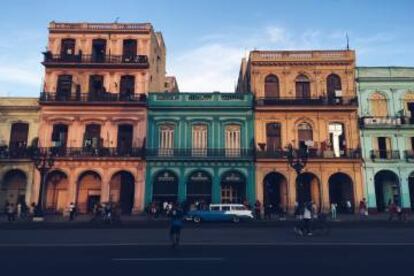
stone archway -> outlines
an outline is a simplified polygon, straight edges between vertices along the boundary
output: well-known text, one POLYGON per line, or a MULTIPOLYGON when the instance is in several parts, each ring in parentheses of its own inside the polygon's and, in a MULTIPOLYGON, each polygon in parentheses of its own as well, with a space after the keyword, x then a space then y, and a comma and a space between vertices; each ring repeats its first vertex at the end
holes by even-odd
POLYGON ((152 195, 152 201, 161 204, 164 202, 170 202, 174 203, 178 201, 178 179, 177 175, 173 172, 169 170, 162 170, 156 174, 153 180, 152 195))
POLYGON ((69 204, 68 199, 68 179, 67 175, 63 172, 58 170, 54 170, 47 175, 46 180, 46 193, 44 201, 44 205, 46 210, 50 212, 57 213, 63 213, 69 204))
POLYGON ((237 171, 229 171, 224 173, 221 179, 221 201, 224 203, 243 203, 244 200, 246 200, 246 180, 243 174, 237 171))
POLYGON ((207 204, 211 203, 212 197, 212 178, 210 174, 206 172, 201 170, 197 170, 189 175, 187 182, 187 200, 189 204, 191 204, 197 201, 201 203, 207 204))
POLYGON ((264 206, 271 206, 272 210, 275 211, 286 210, 288 206, 287 207, 288 202, 287 187, 287 180, 283 174, 276 172, 270 172, 264 177, 263 184, 263 202, 264 206))
POLYGON ((110 201, 119 204, 120 209, 123 214, 131 214, 134 205, 135 189, 135 178, 130 172, 126 171, 119 171, 112 176, 110 183, 110 201))
POLYGON ((95 205, 100 203, 101 199, 101 186, 102 180, 99 174, 94 171, 84 171, 79 177, 77 187, 78 187, 77 198, 77 206, 80 213, 89 213, 93 211, 95 205))
POLYGON ((376 203, 378 212, 382 212, 386 211, 390 203, 394 202, 397 204, 401 204, 401 198, 400 185, 398 177, 394 172, 387 170, 381 170, 375 174, 374 181, 375 185, 376 203))
POLYGON ((27 178, 26 174, 22 170, 16 169, 12 169, 5 173, 2 180, 0 187, 0 208, 3 208, 7 202, 15 206, 19 203, 26 204, 25 199, 26 190, 27 184, 27 178))
POLYGON ((306 203, 311 202, 315 203, 319 211, 321 207, 321 191, 320 182, 318 178, 315 174, 309 172, 305 172, 297 176, 296 187, 296 200, 298 204, 302 206, 306 203))
POLYGON ((410 198, 411 210, 413 210, 414 212, 414 172, 413 172, 409 175, 408 179, 409 191, 410 198))
POLYGON ((351 178, 347 174, 343 173, 336 173, 331 175, 329 179, 329 194, 330 204, 334 203, 337 204, 337 212, 342 213, 353 212, 354 208, 354 199, 353 182, 351 178), (351 204, 352 208, 348 211, 347 204, 348 200, 351 204))

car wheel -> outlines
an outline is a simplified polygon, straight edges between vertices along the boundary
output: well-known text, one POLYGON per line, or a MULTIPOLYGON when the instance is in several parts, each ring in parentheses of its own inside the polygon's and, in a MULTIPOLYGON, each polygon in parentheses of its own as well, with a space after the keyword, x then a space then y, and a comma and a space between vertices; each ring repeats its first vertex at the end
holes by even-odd
POLYGON ((199 216, 195 216, 194 218, 193 216, 193 222, 198 223, 202 222, 201 221, 201 218, 199 216))
POLYGON ((239 223, 240 222, 240 218, 238 216, 234 216, 232 219, 233 223, 239 223))

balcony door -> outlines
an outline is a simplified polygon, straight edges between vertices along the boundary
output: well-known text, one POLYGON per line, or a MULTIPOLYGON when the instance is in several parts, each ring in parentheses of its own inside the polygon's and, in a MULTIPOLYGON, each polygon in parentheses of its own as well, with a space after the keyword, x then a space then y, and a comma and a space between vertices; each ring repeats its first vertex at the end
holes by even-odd
POLYGON ((230 125, 226 127, 225 132, 225 146, 226 156, 240 156, 241 143, 241 139, 240 126, 236 125, 230 125))
POLYGON ((195 156, 206 156, 207 154, 208 141, 207 138, 207 126, 205 125, 194 125, 192 129, 192 155, 195 156))
POLYGON ((161 125, 159 131, 159 155, 165 156, 169 156, 173 154, 174 142, 174 127, 170 125, 161 125))
POLYGON ((340 90, 341 92, 341 80, 339 76, 335 74, 332 74, 327 77, 327 90, 328 98, 333 99, 342 96, 340 90))
POLYGON ((299 75, 296 79, 296 97, 299 99, 307 99, 311 97, 310 88, 310 82, 308 78, 304 75, 299 75))
POLYGON ((28 135, 29 125, 26 123, 13 123, 11 127, 11 131, 10 138, 9 146, 11 150, 16 150, 21 149, 27 146, 28 135))
POLYGON ((91 75, 89 79, 89 97, 94 98, 99 96, 100 95, 104 92, 104 77, 101 75, 91 75))
POLYGON ((391 139, 388 137, 377 137, 377 144, 379 153, 379 157, 382 159, 390 159, 391 157, 391 139))
POLYGON ((56 94, 57 95, 56 99, 59 100, 65 100, 69 99, 71 95, 72 83, 72 75, 58 75, 57 88, 56 94))
POLYGON ((102 39, 94 39, 92 42, 92 62, 98 62, 96 63, 105 62, 106 48, 106 40, 102 39))
POLYGON ((126 75, 125 76, 121 76, 120 85, 120 98, 123 99, 127 99, 134 95, 135 89, 135 78, 134 76, 126 75))
POLYGON ((330 143, 332 149, 335 157, 339 157, 344 155, 346 154, 345 149, 346 151, 345 132, 344 125, 340 123, 330 123, 328 127, 330 143))
POLYGON ((299 143, 298 145, 300 149, 307 149, 313 142, 313 130, 311 126, 307 123, 302 123, 298 125, 298 139, 299 143))
POLYGON ((134 61, 137 54, 137 40, 129 39, 123 41, 123 62, 132 62, 134 61))
POLYGON ((410 124, 414 124, 414 102, 408 102, 407 104, 407 108, 409 112, 409 122, 410 124))
POLYGON ((117 148, 118 152, 122 154, 130 153, 132 148, 133 138, 133 126, 128 124, 123 124, 118 126, 118 127, 117 148))
POLYGON ((86 125, 84 137, 84 148, 87 150, 99 148, 102 144, 101 133, 101 126, 97 124, 88 124, 90 125, 86 125))
POLYGON ((64 124, 55 124, 54 126, 53 124, 52 139, 52 146, 58 148, 62 148, 66 147, 68 135, 68 126, 64 124))
POLYGON ((279 98, 279 82, 278 78, 274 75, 270 75, 265 78, 265 98, 279 98))
POLYGON ((281 149, 282 145, 281 144, 281 125, 278 123, 270 123, 266 124, 266 138, 267 150, 272 152, 281 149))
POLYGON ((67 58, 73 57, 75 54, 75 39, 62 39, 61 42, 61 56, 64 60, 67 58))

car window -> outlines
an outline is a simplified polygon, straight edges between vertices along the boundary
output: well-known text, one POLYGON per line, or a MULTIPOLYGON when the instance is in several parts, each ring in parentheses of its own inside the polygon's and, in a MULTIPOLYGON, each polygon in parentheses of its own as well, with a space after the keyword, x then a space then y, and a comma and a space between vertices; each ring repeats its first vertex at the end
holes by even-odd
POLYGON ((230 206, 222 206, 222 210, 225 211, 229 211, 230 210, 230 206))
POLYGON ((240 210, 245 210, 245 207, 241 206, 236 206, 232 207, 233 210, 242 211, 240 210))
POLYGON ((219 211, 220 210, 219 206, 213 206, 212 208, 211 206, 211 211, 219 211))

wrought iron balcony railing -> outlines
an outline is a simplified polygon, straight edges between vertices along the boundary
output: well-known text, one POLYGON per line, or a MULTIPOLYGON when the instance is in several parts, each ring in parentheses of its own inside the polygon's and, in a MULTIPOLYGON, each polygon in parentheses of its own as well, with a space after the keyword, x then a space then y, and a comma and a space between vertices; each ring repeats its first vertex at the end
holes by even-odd
POLYGON ((264 98, 256 98, 256 106, 265 106, 269 105, 274 106, 278 105, 283 106, 353 106, 357 107, 358 103, 357 97, 340 97, 330 98, 326 97, 312 98, 290 98, 286 97, 280 98, 271 98, 268 97, 264 98))
POLYGON ((414 126, 414 119, 404 116, 389 116, 385 117, 373 116, 365 116, 360 118, 360 124, 361 128, 391 128, 412 127, 413 124, 414 126))
POLYGON ((413 162, 414 160, 414 150, 407 150, 403 153, 405 153, 405 157, 407 161, 413 162))
POLYGON ((128 148, 120 148, 96 147, 98 148, 90 147, 50 147, 46 148, 41 148, 35 149, 42 152, 48 152, 55 158, 69 158, 73 159, 92 158, 141 158, 144 156, 144 152, 143 148, 139 147, 139 148, 134 147, 128 148))
POLYGON ((400 160, 400 152, 397 150, 371 150, 370 155, 371 159, 374 160, 378 159, 381 160, 400 160))
POLYGON ((30 159, 32 155, 32 148, 30 147, 21 147, 11 148, 6 146, 2 146, 1 148, 0 146, 0 160, 19 159, 30 159))
POLYGON ((216 149, 178 149, 166 149, 158 148, 156 149, 152 148, 150 149, 146 149, 146 155, 147 159, 174 159, 195 160, 193 159, 202 160, 220 160, 243 159, 253 159, 253 150, 244 148, 242 149, 222 149, 224 148, 216 149))
POLYGON ((138 94, 116 93, 103 92, 95 93, 73 93, 69 94, 57 92, 58 93, 50 92, 42 92, 39 99, 41 103, 49 103, 53 102, 68 103, 79 103, 102 102, 113 102, 134 103, 145 104, 147 98, 145 94, 138 94))
POLYGON ((46 66, 51 65, 51 66, 55 65, 64 66, 64 65, 73 66, 77 64, 80 65, 94 66, 105 65, 118 65, 138 67, 147 68, 149 65, 148 55, 137 55, 133 56, 125 55, 77 55, 53 54, 49 52, 45 52, 43 64, 46 66))
MULTIPOLYGON (((335 152, 331 150, 324 150, 309 148, 307 154, 308 159, 361 159, 361 150, 357 149, 351 149, 340 151, 340 155, 335 155, 335 152)), ((261 159, 287 159, 289 153, 288 150, 280 149, 268 149, 264 150, 258 149, 256 151, 256 158, 261 159)), ((298 152, 298 148, 293 151, 298 152)))

